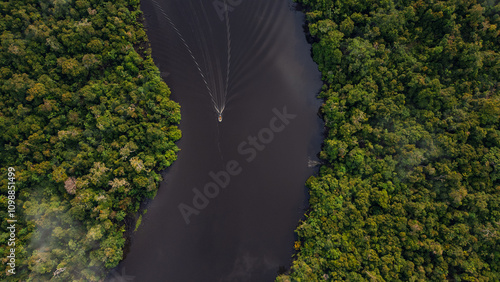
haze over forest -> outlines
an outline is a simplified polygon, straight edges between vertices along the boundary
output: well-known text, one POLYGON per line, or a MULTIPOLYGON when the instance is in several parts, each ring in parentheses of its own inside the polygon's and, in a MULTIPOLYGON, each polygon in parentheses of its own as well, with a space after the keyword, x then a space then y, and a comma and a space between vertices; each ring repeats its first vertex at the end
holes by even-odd
MULTIPOLYGON (((295 0, 306 19, 303 36, 310 44, 312 58, 320 71, 323 85, 318 95, 323 104, 318 109, 325 127, 323 144, 318 154, 322 166, 305 183, 310 197, 304 219, 296 223, 297 242, 287 247, 295 250, 291 264, 275 271, 277 281, 500 281, 500 74, 500 3, 492 0, 395 0, 371 1, 295 0)), ((1 250, 0 281, 102 281, 123 259, 132 234, 139 228, 144 214, 141 203, 156 196, 164 171, 178 159, 182 107, 170 98, 171 92, 152 57, 139 0, 98 1, 94 0, 0 1, 0 180, 1 250)))

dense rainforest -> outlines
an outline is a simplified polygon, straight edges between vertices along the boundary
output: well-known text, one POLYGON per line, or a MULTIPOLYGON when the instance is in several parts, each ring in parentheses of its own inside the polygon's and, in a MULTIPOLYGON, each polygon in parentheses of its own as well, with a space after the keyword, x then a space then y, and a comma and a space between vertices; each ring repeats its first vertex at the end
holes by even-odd
POLYGON ((125 240, 124 232, 135 223, 125 224, 130 215, 138 211, 141 200, 155 195, 160 177, 159 171, 166 168, 175 160, 178 149, 174 143, 182 136, 177 126, 180 120, 180 106, 169 99, 170 90, 161 79, 159 71, 152 61, 141 17, 138 0, 99 1, 95 0, 57 0, 43 1, 28 0, 24 1, 0 1, 0 139, 1 179, 0 214, 2 219, 0 236, 1 280, 6 281, 11 267, 6 265, 10 247, 7 243, 10 235, 8 220, 8 167, 14 170, 16 205, 15 275, 9 279, 20 281, 98 281, 122 259, 125 240))
POLYGON ((321 111, 327 130, 321 155, 324 164, 318 175, 307 180, 310 196, 310 207, 306 219, 297 227, 298 239, 295 246, 298 251, 289 274, 277 277, 279 281, 500 281, 500 83, 500 5, 498 1, 462 0, 441 1, 421 0, 416 1, 394 0, 372 1, 297 0, 306 11, 314 60, 318 63, 325 83, 320 96, 324 101, 321 111))

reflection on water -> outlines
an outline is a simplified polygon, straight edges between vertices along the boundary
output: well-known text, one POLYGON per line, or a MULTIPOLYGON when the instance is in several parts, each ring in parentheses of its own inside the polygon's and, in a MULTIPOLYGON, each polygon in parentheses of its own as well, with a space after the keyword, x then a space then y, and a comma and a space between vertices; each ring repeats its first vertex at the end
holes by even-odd
POLYGON ((289 266, 293 252, 294 230, 302 217, 307 200, 304 184, 308 177, 316 172, 315 164, 322 139, 322 124, 316 113, 321 103, 315 98, 321 87, 320 73, 310 57, 310 49, 302 29, 303 15, 291 9, 291 1, 285 0, 144 0, 142 6, 155 61, 172 91, 172 99, 180 103, 182 118, 180 127, 184 137, 177 143, 181 150, 177 161, 164 173, 159 192, 150 205, 139 229, 134 235, 127 257, 116 270, 117 274, 126 268, 126 274, 138 281, 273 281, 278 272, 289 266), (229 182, 215 189, 213 176, 222 171, 228 171, 228 163, 239 163, 240 173, 232 175, 229 182), (210 196, 208 205, 193 206, 195 190, 210 196), (188 225, 178 207, 183 203, 197 209, 195 215, 190 215, 188 225), (276 113, 278 109, 283 116, 293 117, 282 129, 276 113), (220 113, 223 122, 217 121, 220 113))

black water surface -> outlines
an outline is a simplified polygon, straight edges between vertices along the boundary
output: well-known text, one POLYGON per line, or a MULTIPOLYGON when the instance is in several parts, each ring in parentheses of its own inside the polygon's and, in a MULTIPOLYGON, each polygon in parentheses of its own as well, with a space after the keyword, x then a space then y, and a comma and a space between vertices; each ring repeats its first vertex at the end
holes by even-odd
MULTIPOLYGON (((305 180, 316 171, 307 165, 309 160, 315 160, 322 138, 322 125, 317 112, 321 102, 315 98, 321 87, 320 74, 310 56, 310 49, 303 31, 303 14, 295 11, 289 0, 232 0, 227 13, 216 12, 223 0, 143 0, 142 7, 146 20, 147 32, 152 45, 153 56, 172 92, 172 98, 182 106, 181 129, 184 137, 177 143, 181 150, 177 161, 165 174, 156 198, 151 203, 139 229, 134 235, 128 256, 109 277, 132 281, 273 281, 281 266, 289 267, 293 253, 294 231, 307 206, 305 180), (227 187, 221 188, 217 196, 209 200, 207 207, 190 216, 188 225, 178 208, 181 203, 193 207, 194 187, 202 191, 205 185, 213 181, 208 173, 222 171, 231 160, 238 162, 241 173, 231 177, 227 187), (268 144, 259 144, 254 159, 246 160, 253 155, 238 153, 238 146, 259 133, 268 144), (275 118, 277 111, 283 112, 285 106, 288 113, 296 116, 283 128, 284 122, 275 118), (215 107, 225 106, 223 121, 218 123, 215 107), (281 132, 270 132, 270 122, 281 132)), ((251 145, 244 144, 242 149, 250 151, 251 145)))

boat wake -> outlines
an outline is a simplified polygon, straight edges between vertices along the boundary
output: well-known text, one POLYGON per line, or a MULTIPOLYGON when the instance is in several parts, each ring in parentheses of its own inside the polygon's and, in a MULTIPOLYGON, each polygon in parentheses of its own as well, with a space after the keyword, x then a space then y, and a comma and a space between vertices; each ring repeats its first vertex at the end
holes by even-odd
MULTIPOLYGON (((215 43, 214 36, 207 38, 206 32, 198 37, 197 47, 201 52, 201 56, 196 56, 180 31, 167 13, 163 9, 157 1, 152 0, 152 2, 161 14, 168 22, 175 32, 188 52, 198 71, 202 79, 208 94, 210 98, 217 117, 218 122, 222 122, 222 116, 226 106, 230 79, 231 67, 231 31, 228 11, 229 7, 226 0, 224 0, 225 9, 226 49, 226 65, 225 78, 219 59, 208 50, 214 50, 215 43)), ((201 1, 203 16, 198 15, 192 20, 200 30, 206 27, 208 22, 207 9, 201 1)), ((209 26, 209 33, 214 32, 209 26)))

